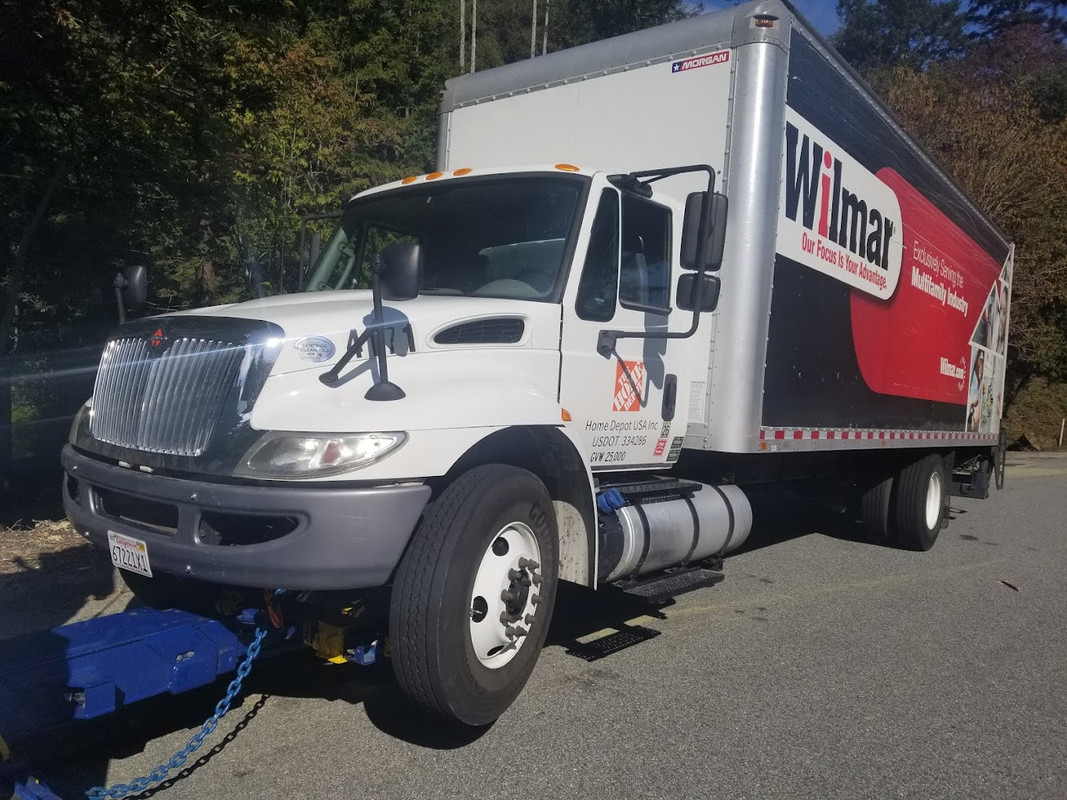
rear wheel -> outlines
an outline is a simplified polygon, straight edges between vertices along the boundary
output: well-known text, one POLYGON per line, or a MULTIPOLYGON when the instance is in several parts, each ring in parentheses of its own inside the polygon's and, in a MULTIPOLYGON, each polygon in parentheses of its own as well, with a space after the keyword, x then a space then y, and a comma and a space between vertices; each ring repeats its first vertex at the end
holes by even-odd
POLYGON ((893 536, 897 544, 903 548, 922 551, 929 550, 935 543, 945 518, 947 499, 947 487, 943 460, 940 455, 931 454, 904 467, 896 478, 890 509, 893 536))
POLYGON ((394 672, 401 689, 415 705, 434 714, 469 725, 486 725, 500 716, 517 697, 530 676, 545 641, 554 603, 558 569, 557 529, 551 500, 542 482, 530 472, 506 465, 484 465, 471 470, 448 487, 426 512, 399 567, 393 589, 390 612, 390 638, 394 672))
POLYGON ((894 479, 892 475, 885 477, 879 472, 869 475, 867 482, 861 491, 861 514, 863 534, 868 541, 875 544, 885 545, 891 543, 890 524, 890 508, 894 479))

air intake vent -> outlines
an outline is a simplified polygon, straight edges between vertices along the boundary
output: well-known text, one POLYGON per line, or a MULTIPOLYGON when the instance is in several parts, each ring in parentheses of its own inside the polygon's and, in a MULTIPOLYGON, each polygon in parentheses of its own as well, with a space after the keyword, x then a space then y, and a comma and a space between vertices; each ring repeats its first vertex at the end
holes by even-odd
POLYGON ((524 320, 516 318, 495 318, 464 323, 448 328, 435 334, 434 343, 445 345, 474 344, 515 344, 522 339, 524 332, 524 320))

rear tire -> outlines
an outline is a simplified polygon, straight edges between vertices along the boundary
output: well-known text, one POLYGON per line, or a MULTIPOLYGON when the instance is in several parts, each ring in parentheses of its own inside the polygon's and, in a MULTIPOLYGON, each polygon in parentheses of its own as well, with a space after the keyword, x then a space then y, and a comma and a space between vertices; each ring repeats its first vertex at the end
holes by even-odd
POLYGON ((890 510, 893 536, 898 546, 909 550, 925 551, 931 549, 935 543, 945 518, 948 497, 944 461, 939 454, 931 454, 904 467, 896 478, 890 510))
POLYGON ((863 535, 870 543, 882 545, 890 544, 892 540, 890 528, 890 507, 894 482, 893 476, 883 477, 879 474, 870 474, 866 486, 862 489, 860 506, 863 535))
POLYGON ((497 464, 476 467, 456 480, 430 505, 400 564, 393 587, 389 622, 393 669, 400 688, 414 705, 435 715, 471 726, 487 725, 500 716, 518 696, 532 672, 546 638, 554 604, 558 570, 557 528, 551 499, 542 482, 528 470, 497 464))

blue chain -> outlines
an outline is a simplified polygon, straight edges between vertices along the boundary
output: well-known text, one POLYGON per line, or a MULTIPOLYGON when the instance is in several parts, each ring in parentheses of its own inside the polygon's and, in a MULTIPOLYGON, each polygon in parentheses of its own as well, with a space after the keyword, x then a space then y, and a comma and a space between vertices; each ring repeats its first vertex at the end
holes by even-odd
POLYGON ((267 629, 262 627, 256 630, 255 637, 248 647, 244 659, 238 667, 236 677, 230 682, 225 695, 217 704, 213 715, 205 721, 198 732, 194 734, 186 744, 166 762, 157 767, 147 775, 134 779, 128 784, 118 783, 108 787, 97 786, 87 791, 86 796, 92 800, 120 800, 128 795, 141 793, 151 785, 164 781, 171 771, 183 767, 189 756, 200 748, 205 738, 215 730, 219 722, 228 712, 234 699, 240 691, 242 683, 249 673, 254 659, 259 655, 263 639, 267 633, 267 629))

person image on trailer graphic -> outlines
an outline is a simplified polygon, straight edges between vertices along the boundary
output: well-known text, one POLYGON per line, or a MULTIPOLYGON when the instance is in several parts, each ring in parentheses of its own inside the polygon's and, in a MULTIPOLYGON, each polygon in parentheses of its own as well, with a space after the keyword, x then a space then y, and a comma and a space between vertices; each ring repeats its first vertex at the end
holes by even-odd
POLYGON ((982 400, 985 371, 985 352, 980 348, 974 348, 975 352, 969 385, 967 410, 967 429, 973 432, 980 430, 982 415, 982 400))

